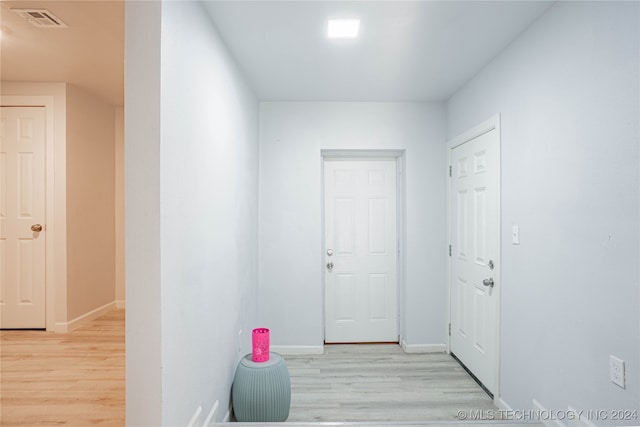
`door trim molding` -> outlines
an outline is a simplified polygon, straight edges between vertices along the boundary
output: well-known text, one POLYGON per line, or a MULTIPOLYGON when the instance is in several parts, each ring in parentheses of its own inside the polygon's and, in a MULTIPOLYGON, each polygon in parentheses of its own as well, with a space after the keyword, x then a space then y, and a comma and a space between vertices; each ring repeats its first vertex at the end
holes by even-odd
POLYGON ((404 317, 406 312, 405 305, 406 245, 406 224, 405 217, 406 207, 405 156, 406 150, 402 149, 321 149, 320 153, 321 217, 321 245, 319 249, 319 263, 322 273, 321 278, 322 300, 322 331, 323 343, 326 336, 326 323, 325 310, 326 298, 325 279, 326 271, 324 267, 325 227, 325 199, 324 176, 324 163, 328 160, 380 160, 387 159, 396 161, 396 234, 399 252, 397 262, 397 318, 398 343, 403 342, 406 321, 404 317))
POLYGON ((62 214, 66 213, 66 205, 57 206, 55 186, 57 181, 55 164, 56 160, 56 138, 54 96, 25 96, 0 96, 0 105, 4 107, 44 107, 45 111, 45 223, 46 230, 45 241, 45 315, 46 331, 56 331, 56 285, 64 287, 66 280, 62 277, 56 277, 61 274, 66 274, 66 268, 60 269, 61 259, 66 265, 66 251, 56 251, 56 247, 65 248, 64 229, 58 235, 56 231, 55 212, 56 208, 63 209, 62 214))
POLYGON ((457 136, 448 141, 447 146, 448 159, 447 160, 450 164, 450 153, 452 149, 495 129, 500 130, 500 114, 496 114, 490 118, 457 136))
MULTIPOLYGON (((451 244, 452 223, 451 218, 451 180, 449 176, 449 172, 451 164, 451 153, 453 149, 461 145, 493 130, 497 130, 498 140, 498 156, 499 166, 497 171, 498 175, 498 180, 500 188, 497 194, 498 200, 498 241, 500 261, 496 267, 498 271, 500 279, 500 287, 502 287, 502 238, 501 234, 502 226, 502 160, 501 149, 502 145, 501 126, 501 120, 500 113, 498 113, 488 119, 457 136, 451 139, 447 143, 447 157, 446 161, 447 187, 447 245, 451 244)), ((500 386, 500 343, 502 292, 500 288, 498 302, 498 311, 496 315, 496 337, 495 350, 496 358, 495 362, 496 382, 496 388, 494 391, 494 403, 501 401, 500 386)), ((445 326, 446 346, 446 352, 451 353, 450 343, 449 326, 451 322, 451 286, 452 282, 451 273, 451 255, 447 260, 447 321, 445 326)), ((448 251, 448 247, 443 249, 448 251)))

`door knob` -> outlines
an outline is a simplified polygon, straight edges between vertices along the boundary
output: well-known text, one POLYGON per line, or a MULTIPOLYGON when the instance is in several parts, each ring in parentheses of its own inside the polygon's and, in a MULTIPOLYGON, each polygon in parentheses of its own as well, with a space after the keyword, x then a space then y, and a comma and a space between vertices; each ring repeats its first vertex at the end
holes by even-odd
POLYGON ((332 270, 334 266, 335 265, 331 262, 328 262, 326 266, 329 271, 333 271, 332 270))
POLYGON ((490 279, 484 279, 483 281, 483 285, 489 287, 493 288, 494 286, 494 282, 493 278, 488 278, 490 279))
POLYGON ((31 226, 31 230, 34 232, 41 232, 43 228, 42 225, 38 224, 35 224, 31 226))
POLYGON ((326 253, 327 253, 328 256, 332 256, 334 252, 333 251, 332 249, 327 249, 326 253))

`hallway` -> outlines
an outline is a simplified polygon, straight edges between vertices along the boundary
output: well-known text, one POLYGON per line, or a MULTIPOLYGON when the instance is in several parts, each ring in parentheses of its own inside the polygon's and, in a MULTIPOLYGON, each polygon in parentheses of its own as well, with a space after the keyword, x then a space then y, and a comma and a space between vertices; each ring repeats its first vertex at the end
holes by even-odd
MULTIPOLYGON (((331 345, 325 347, 325 355, 286 356, 292 383, 292 404, 288 422, 418 422, 459 421, 458 412, 486 411, 496 410, 489 398, 455 361, 445 353, 425 354, 406 354, 398 345, 331 345)), ((41 331, 0 331, 1 369, 0 424, 4 426, 46 426, 60 424, 75 426, 124 426, 125 390, 124 354, 125 310, 113 310, 68 334, 58 334, 41 331)))

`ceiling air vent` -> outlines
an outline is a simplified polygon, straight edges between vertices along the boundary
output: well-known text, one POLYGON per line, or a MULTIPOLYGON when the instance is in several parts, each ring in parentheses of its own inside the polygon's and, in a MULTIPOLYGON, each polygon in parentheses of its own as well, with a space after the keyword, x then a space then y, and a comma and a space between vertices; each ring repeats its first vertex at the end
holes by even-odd
POLYGON ((41 28, 67 28, 67 25, 49 11, 45 9, 10 9, 19 15, 35 26, 41 28))

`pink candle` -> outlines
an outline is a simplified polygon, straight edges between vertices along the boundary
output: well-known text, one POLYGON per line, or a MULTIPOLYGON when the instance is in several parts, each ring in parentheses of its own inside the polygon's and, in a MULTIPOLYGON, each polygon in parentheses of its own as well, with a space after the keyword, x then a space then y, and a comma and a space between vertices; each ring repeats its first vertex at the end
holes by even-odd
POLYGON ((270 340, 269 329, 265 328, 257 328, 252 330, 252 360, 255 362, 265 362, 269 360, 269 350, 270 340))

